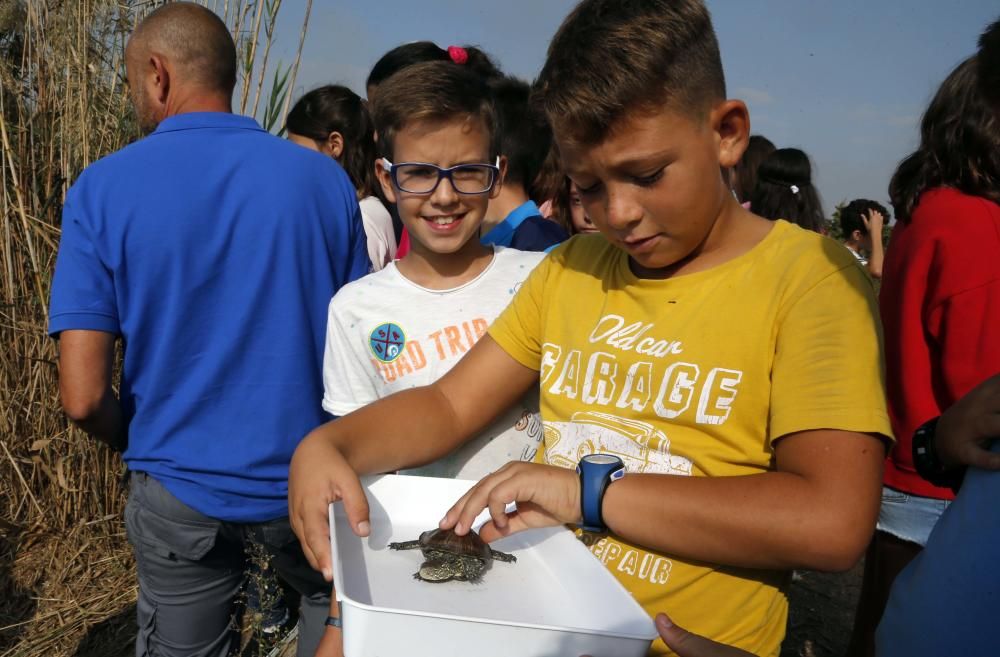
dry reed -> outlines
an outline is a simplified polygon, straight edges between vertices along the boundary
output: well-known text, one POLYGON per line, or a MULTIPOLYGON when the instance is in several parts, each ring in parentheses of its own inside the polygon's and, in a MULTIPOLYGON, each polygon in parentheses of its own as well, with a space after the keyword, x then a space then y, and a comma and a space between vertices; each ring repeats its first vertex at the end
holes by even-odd
MULTIPOLYGON (((121 458, 68 424, 59 406, 56 347, 46 334, 49 289, 59 240, 61 206, 68 188, 87 165, 138 137, 124 82, 122 52, 128 35, 140 16, 162 3, 137 0, 0 0, 0 285, 0 657, 109 656, 130 654, 134 628, 135 584, 132 561, 121 520, 124 498, 121 458)), ((240 52, 241 82, 236 91, 236 111, 256 116, 281 0, 201 0, 230 24, 240 52)), ((289 66, 277 65, 271 92, 263 109, 267 128, 282 124, 287 107, 289 66)))

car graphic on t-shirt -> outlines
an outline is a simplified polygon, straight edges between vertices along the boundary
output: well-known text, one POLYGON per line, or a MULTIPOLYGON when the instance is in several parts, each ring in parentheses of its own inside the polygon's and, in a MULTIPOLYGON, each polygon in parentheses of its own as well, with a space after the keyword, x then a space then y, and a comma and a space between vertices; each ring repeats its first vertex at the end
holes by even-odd
POLYGON ((622 459, 628 472, 639 473, 658 473, 680 475, 691 475, 692 464, 690 459, 670 454, 670 442, 664 432, 647 423, 593 411, 586 411, 573 414, 570 422, 544 422, 545 461, 550 464, 574 469, 582 457, 589 454, 600 453, 613 455, 622 459))

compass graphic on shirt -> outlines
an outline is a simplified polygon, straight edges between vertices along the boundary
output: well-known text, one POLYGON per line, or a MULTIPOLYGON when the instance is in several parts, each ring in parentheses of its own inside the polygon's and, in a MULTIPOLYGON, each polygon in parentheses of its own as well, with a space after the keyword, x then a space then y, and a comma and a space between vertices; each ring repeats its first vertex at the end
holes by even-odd
POLYGON ((386 363, 390 363, 397 359, 402 353, 406 342, 405 333, 399 325, 392 323, 383 323, 376 327, 369 336, 369 345, 372 352, 379 361, 386 363))

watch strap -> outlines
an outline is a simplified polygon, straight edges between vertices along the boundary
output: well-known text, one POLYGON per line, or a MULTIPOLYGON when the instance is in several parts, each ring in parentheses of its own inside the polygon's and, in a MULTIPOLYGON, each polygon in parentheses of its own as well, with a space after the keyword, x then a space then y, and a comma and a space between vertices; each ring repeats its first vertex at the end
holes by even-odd
POLYGON ((919 426, 912 437, 912 455, 914 466, 919 476, 938 487, 957 489, 964 478, 965 468, 948 469, 942 464, 934 444, 937 425, 940 417, 936 417, 919 426))
POLYGON ((597 533, 607 533, 607 527, 603 520, 602 508, 604 496, 609 485, 624 476, 625 472, 624 464, 617 458, 615 462, 603 464, 581 462, 577 468, 581 483, 581 513, 583 521, 580 527, 585 531, 597 533))

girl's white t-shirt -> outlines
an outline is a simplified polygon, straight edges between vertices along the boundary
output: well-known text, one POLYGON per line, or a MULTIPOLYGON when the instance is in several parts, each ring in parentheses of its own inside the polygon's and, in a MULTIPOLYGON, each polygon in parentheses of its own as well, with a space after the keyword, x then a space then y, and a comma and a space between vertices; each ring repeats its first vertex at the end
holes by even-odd
POLYGON ((377 197, 371 196, 362 199, 359 203, 363 225, 366 234, 368 254, 374 271, 379 271, 395 259, 397 247, 391 216, 388 211, 377 197))

